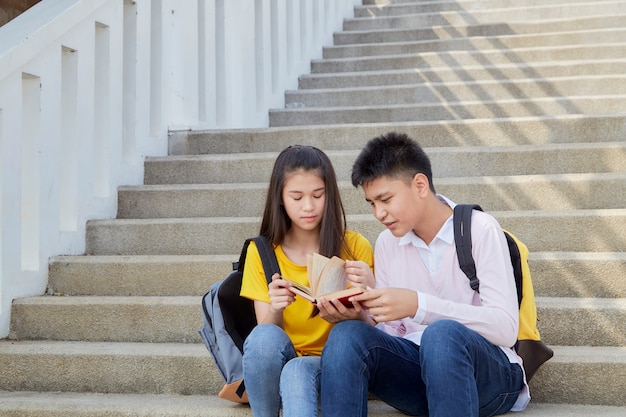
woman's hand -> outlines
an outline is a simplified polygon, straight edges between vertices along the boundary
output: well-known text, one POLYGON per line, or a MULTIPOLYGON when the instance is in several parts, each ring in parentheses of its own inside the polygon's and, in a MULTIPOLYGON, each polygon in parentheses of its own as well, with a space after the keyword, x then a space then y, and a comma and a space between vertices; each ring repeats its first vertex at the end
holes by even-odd
POLYGON ((347 273, 349 284, 354 287, 364 288, 363 289, 375 287, 375 279, 371 269, 368 264, 362 261, 346 260, 344 267, 346 273, 347 273))
POLYGON ((268 286, 268 292, 270 300, 269 304, 264 301, 255 300, 254 305, 257 321, 257 323, 275 324, 282 328, 283 326, 283 310, 295 300, 295 295, 287 289, 290 284, 286 281, 281 279, 280 274, 273 274, 272 281, 268 286))
POLYGON ((282 279, 280 275, 277 273, 272 276, 272 281, 269 285, 270 311, 273 313, 282 313, 285 308, 295 301, 295 294, 288 289, 291 285, 288 281, 282 279))
POLYGON ((353 302, 351 307, 346 307, 343 303, 336 299, 329 300, 324 297, 318 298, 317 306, 320 312, 320 317, 331 323, 334 323, 346 320, 361 320, 368 321, 368 315, 358 302, 353 302))

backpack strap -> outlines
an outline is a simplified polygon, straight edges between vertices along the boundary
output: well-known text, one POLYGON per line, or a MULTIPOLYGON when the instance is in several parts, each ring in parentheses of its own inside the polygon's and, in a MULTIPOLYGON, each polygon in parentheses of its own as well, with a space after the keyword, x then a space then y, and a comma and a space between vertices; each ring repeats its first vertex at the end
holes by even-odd
POLYGON ((472 256, 471 223, 471 217, 474 209, 482 211, 482 209, 479 205, 471 204, 459 204, 454 207, 453 219, 454 237, 457 253, 460 268, 467 276, 470 281, 470 285, 473 290, 479 292, 479 280, 476 274, 476 268, 474 260, 472 256))
POLYGON ((273 247, 269 242, 265 236, 258 236, 256 237, 247 239, 244 243, 240 257, 238 261, 233 263, 233 270, 238 270, 239 272, 243 272, 248 247, 251 241, 254 241, 257 247, 262 263, 267 283, 271 283, 273 273, 280 273, 280 271, 273 247))
POLYGON ((259 237, 252 238, 257 246, 261 259, 263 265, 267 283, 271 283, 273 274, 278 273, 280 274, 280 269, 278 265, 277 259, 273 248, 266 237, 262 236, 257 236, 259 237))

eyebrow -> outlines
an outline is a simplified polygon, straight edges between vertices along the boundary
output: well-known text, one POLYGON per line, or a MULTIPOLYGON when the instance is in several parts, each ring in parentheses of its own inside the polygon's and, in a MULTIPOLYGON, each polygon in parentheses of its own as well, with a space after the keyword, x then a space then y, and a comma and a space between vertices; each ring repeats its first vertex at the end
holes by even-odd
POLYGON ((373 197, 375 198, 371 199, 366 198, 368 197, 365 198, 366 202, 370 203, 373 201, 382 199, 390 193, 389 191, 384 191, 373 197))
MULTIPOLYGON (((304 193, 304 191, 298 190, 287 190, 287 193, 304 193)), ((313 190, 311 191, 314 192, 325 191, 325 186, 324 186, 313 190)))

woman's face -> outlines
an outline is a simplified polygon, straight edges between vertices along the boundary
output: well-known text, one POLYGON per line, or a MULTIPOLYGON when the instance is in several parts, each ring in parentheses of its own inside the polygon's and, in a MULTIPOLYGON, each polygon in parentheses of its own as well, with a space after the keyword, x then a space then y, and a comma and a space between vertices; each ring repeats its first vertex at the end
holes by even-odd
POLYGON ((292 227, 301 229, 307 231, 315 230, 319 228, 323 215, 326 202, 326 193, 325 184, 317 171, 307 171, 299 170, 287 175, 282 192, 282 200, 287 214, 292 222, 292 227))

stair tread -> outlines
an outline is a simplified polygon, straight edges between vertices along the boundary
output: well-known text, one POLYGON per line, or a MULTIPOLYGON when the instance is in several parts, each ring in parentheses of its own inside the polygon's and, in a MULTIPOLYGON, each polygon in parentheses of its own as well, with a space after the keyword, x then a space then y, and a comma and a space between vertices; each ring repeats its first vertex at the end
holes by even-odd
MULTIPOLYGON (((430 155, 442 153, 447 154, 464 153, 478 154, 483 153, 492 154, 499 153, 542 152, 575 149, 588 150, 609 148, 616 149, 626 149, 626 142, 606 141, 597 141, 595 142, 582 142, 538 144, 479 145, 465 146, 456 145, 444 146, 425 146, 425 150, 430 155)), ((152 156, 146 158, 147 163, 155 162, 196 161, 208 161, 212 162, 225 160, 240 162, 258 159, 273 162, 280 151, 269 152, 265 151, 240 152, 215 154, 152 156)), ((344 156, 356 157, 361 149, 332 149, 324 151, 329 157, 344 156)), ((245 187, 247 184, 237 183, 232 183, 233 188, 245 187)), ((194 184, 186 184, 193 187, 198 186, 194 184)), ((267 186, 267 182, 258 183, 267 186)))
MULTIPOLYGON (((130 295, 126 296, 92 295, 53 296, 37 296, 16 298, 13 303, 23 306, 35 306, 72 304, 95 305, 108 305, 112 307, 116 305, 138 304, 156 308, 160 305, 189 306, 199 306, 201 295, 187 295, 167 296, 163 295, 155 296, 130 295)), ((586 297, 560 297, 536 296, 535 299, 539 307, 600 310, 607 309, 626 309, 626 298, 586 297)))
MULTIPOLYGON (((95 262, 101 263, 122 262, 138 263, 149 262, 165 263, 174 262, 185 264, 193 260, 202 261, 233 261, 233 256, 238 257, 238 252, 233 254, 211 255, 169 255, 165 254, 145 255, 68 255, 56 256, 50 259, 54 262, 90 263, 95 262)), ((626 252, 587 252, 565 251, 561 252, 541 251, 533 251, 529 253, 529 258, 547 260, 615 260, 626 261, 626 252)))
MULTIPOLYGON (((260 220, 260 216, 244 216, 235 218, 231 217, 203 217, 181 218, 134 219, 97 219, 89 220, 88 223, 93 227, 100 225, 132 225, 185 224, 235 223, 252 222, 256 222, 260 220)), ((593 218, 597 217, 626 216, 626 209, 621 208, 601 209, 581 209, 559 210, 526 210, 504 211, 489 211, 491 215, 498 218, 507 218, 522 217, 549 218, 556 217, 560 218, 567 217, 589 217, 593 218)), ((346 217, 348 221, 370 221, 375 222, 371 214, 348 214, 346 217)))
MULTIPOLYGON (((353 38, 360 35, 381 34, 390 34, 406 32, 419 32, 427 34, 433 33, 464 37, 479 36, 486 31, 493 30, 503 35, 509 34, 548 33, 568 30, 573 26, 583 28, 595 28, 620 27, 622 20, 626 15, 617 13, 612 15, 601 14, 571 18, 566 16, 547 19, 540 22, 513 22, 508 24, 497 22, 478 23, 474 22, 467 22, 462 25, 453 26, 444 24, 436 25, 426 28, 407 29, 396 29, 392 28, 384 29, 354 30, 336 33, 336 42, 341 45, 343 38, 353 38)), ((371 8, 366 12, 371 14, 371 8)))
MULTIPOLYGON (((583 82, 587 83, 600 82, 614 82, 619 84, 624 82, 626 75, 622 74, 588 74, 584 75, 575 75, 526 77, 521 79, 490 79, 466 81, 434 81, 426 80, 420 84, 412 83, 377 86, 363 86, 337 87, 306 89, 292 89, 285 92, 288 97, 294 95, 310 96, 336 93, 336 94, 356 92, 378 92, 385 91, 400 92, 400 90, 417 90, 425 87, 434 89, 439 87, 460 88, 472 88, 481 87, 486 88, 490 86, 518 87, 522 88, 526 85, 545 85, 550 88, 551 84, 570 82, 583 82)), ((621 95, 618 90, 613 95, 621 95)))
MULTIPOLYGON (((578 43, 573 40, 571 44, 555 45, 543 45, 521 46, 513 48, 499 48, 495 47, 478 49, 458 49, 444 50, 414 51, 405 53, 395 52, 377 55, 376 54, 359 56, 337 57, 323 57, 310 60, 314 64, 346 61, 345 62, 366 60, 383 59, 387 60, 394 57, 406 59, 421 57, 444 55, 449 55, 453 56, 457 55, 504 56, 514 53, 520 53, 538 51, 576 51, 577 53, 574 57, 567 55, 563 55, 567 61, 578 62, 585 62, 589 60, 603 60, 612 57, 612 59, 621 59, 624 55, 617 55, 604 54, 600 55, 594 54, 587 55, 583 52, 592 52, 593 49, 602 48, 609 50, 623 50, 624 42, 619 41, 615 42, 605 39, 604 41, 591 44, 578 43)), ((552 55, 547 54, 543 59, 531 60, 508 61, 509 64, 513 62, 521 64, 538 63, 561 62, 561 60, 555 60, 552 55)), ((461 66, 457 61, 453 66, 461 66)), ((495 65, 492 61, 489 65, 495 65)))
MULTIPOLYGON (((474 21, 483 23, 501 21, 513 22, 524 21, 530 21, 541 22, 545 20, 551 20, 557 17, 562 17, 562 10, 563 4, 525 5, 520 6, 498 7, 496 3, 495 7, 482 9, 472 9, 456 11, 422 12, 409 10, 401 15, 382 15, 345 19, 345 30, 375 27, 396 27, 406 25, 412 27, 419 27, 450 23, 452 25, 462 24, 467 21, 467 17, 471 17, 474 21), (418 20, 421 16, 424 20, 418 20)), ((611 12, 618 13, 624 11, 622 2, 610 0, 592 2, 574 2, 576 8, 570 8, 567 16, 571 17, 601 15, 611 12)))
POLYGON ((378 42, 343 44, 325 47, 323 58, 330 58, 391 55, 398 54, 424 52, 464 50, 474 48, 493 50, 514 51, 521 48, 536 47, 542 45, 549 47, 580 45, 592 45, 596 43, 623 43, 626 32, 621 26, 611 28, 587 29, 525 34, 503 34, 448 37, 437 39, 403 40, 382 40, 378 42), (486 47, 481 47, 482 43, 486 47))
MULTIPOLYGON (((594 95, 590 94, 578 95, 573 94, 566 97, 555 96, 553 97, 532 97, 534 98, 523 97, 517 98, 513 97, 509 97, 502 99, 477 100, 447 101, 439 103, 431 103, 399 104, 348 106, 335 106, 313 107, 295 108, 273 109, 269 112, 289 112, 293 113, 306 112, 312 110, 327 113, 335 112, 342 109, 353 110, 365 109, 402 108, 421 108, 441 106, 448 107, 462 105, 479 105, 488 106, 494 104, 517 103, 540 103, 578 102, 590 101, 602 99, 606 102, 612 100, 616 103, 620 103, 626 99, 626 94, 604 95, 594 95)), ((578 115, 584 113, 574 113, 578 115)))
MULTIPOLYGON (((93 417, 121 417, 131 415, 139 417, 149 417, 157 414, 163 417, 170 417, 239 416, 252 416, 248 406, 230 403, 211 395, 188 395, 112 394, 59 392, 18 392, 0 391, 0 412, 11 410, 21 410, 24 416, 49 416, 48 412, 64 412, 66 416, 73 416, 78 412, 88 413, 93 417)), ((591 415, 599 417, 623 417, 626 413, 626 407, 536 403, 532 401, 524 412, 524 416, 551 417, 572 417, 577 416, 586 417, 591 415)), ((398 416, 402 414, 378 401, 369 401, 370 416, 398 416)))
MULTIPOLYGON (((479 176, 469 177, 445 177, 436 179, 438 184, 484 184, 501 183, 556 182, 568 182, 601 179, 611 180, 616 179, 620 180, 626 177, 626 172, 595 172, 593 173, 536 174, 479 176)), ((131 191, 135 192, 170 191, 204 191, 228 189, 229 190, 267 190, 267 183, 248 182, 250 183, 229 183, 173 184, 154 184, 132 185, 120 186, 117 190, 122 192, 131 191)), ((340 180, 338 183, 340 188, 352 188, 353 186, 349 180, 340 180)))
MULTIPOLYGON (((208 358, 209 354, 205 346, 201 343, 178 343, 174 342, 160 343, 138 342, 94 342, 76 341, 0 340, 0 354, 39 355, 59 355, 63 356, 76 355, 95 356, 99 355, 133 357, 185 357, 208 358)), ((566 363, 611 363, 626 364, 626 346, 565 346, 551 345, 555 353, 551 361, 566 363)))

